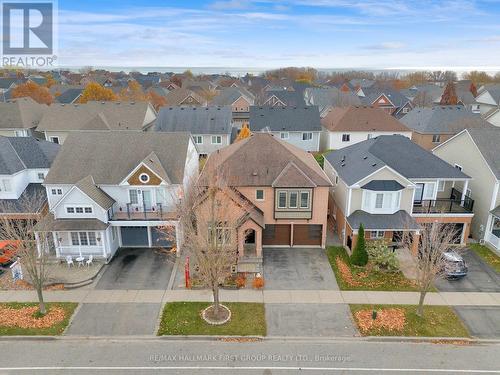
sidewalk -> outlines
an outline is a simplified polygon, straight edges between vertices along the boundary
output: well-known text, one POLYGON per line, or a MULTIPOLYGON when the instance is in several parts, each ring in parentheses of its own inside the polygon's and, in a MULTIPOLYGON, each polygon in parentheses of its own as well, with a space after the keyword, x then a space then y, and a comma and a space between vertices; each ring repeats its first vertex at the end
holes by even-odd
MULTIPOLYGON (((293 303, 336 304, 418 304, 419 292, 352 291, 298 290, 221 290, 220 297, 222 302, 293 303)), ((211 291, 206 290, 68 290, 64 291, 44 291, 44 298, 46 302, 112 303, 162 303, 176 301, 212 301, 211 291)), ((500 293, 443 292, 426 294, 425 305, 476 306, 500 306, 500 293)), ((36 292, 32 291, 0 291, 0 302, 37 302, 36 292)))

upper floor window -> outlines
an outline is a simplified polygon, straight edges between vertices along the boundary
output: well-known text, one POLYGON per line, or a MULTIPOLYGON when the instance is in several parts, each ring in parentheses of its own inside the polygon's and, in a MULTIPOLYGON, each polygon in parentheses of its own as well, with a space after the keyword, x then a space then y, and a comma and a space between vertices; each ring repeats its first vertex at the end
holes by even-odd
POLYGON ((370 234, 370 238, 372 239, 383 238, 385 232, 380 230, 375 230, 377 231, 371 231, 370 234))
POLYGON ((43 174, 45 173, 38 173, 37 176, 39 180, 44 180, 45 175, 43 174))
POLYGON ((9 192, 11 191, 11 184, 9 180, 7 179, 2 179, 4 180, 0 180, 0 191, 9 192))
POLYGON ((277 209, 309 209, 311 205, 310 204, 310 191, 290 190, 280 190, 277 194, 277 209))
POLYGON ((312 132, 306 132, 302 133, 302 140, 304 141, 308 141, 312 140, 313 136, 312 132))
POLYGON ((309 192, 301 192, 300 199, 300 208, 309 208, 309 192))
POLYGON ((434 134, 432 140, 433 143, 440 143, 440 134, 434 134))
POLYGON ((407 107, 406 107, 402 109, 403 114, 404 113, 408 113, 410 109, 407 107))
POLYGON ((463 167, 457 164, 453 165, 455 166, 455 168, 459 169, 461 172, 463 169, 463 167))
POLYGON ((136 189, 132 189, 130 190, 129 191, 129 199, 131 204, 138 204, 138 194, 136 189))
POLYGON ((280 139, 286 140, 284 139, 289 139, 289 133, 287 132, 281 132, 280 135, 280 139))
POLYGON ((214 144, 222 144, 222 137, 220 136, 212 136, 211 139, 211 143, 214 144))
POLYGON ((196 144, 203 144, 203 136, 199 135, 195 136, 193 136, 194 142, 196 144))
POLYGON ((439 180, 438 183, 438 191, 441 192, 445 190, 445 181, 443 180, 439 180))
POLYGON ((93 210, 91 206, 66 206, 66 213, 71 214, 90 214, 94 211, 93 210))
POLYGON ((393 213, 399 210, 400 204, 400 199, 401 195, 400 191, 392 191, 386 192, 378 191, 364 190, 363 193, 362 206, 364 211, 372 213, 393 213))
POLYGON ((263 199, 264 201, 264 191, 261 189, 257 189, 256 192, 256 200, 262 201, 263 199))
POLYGON ((278 193, 278 208, 286 208, 287 206, 287 193, 286 191, 282 191, 278 193))
POLYGON ((350 134, 343 134, 342 137, 342 142, 350 142, 350 134))
POLYGON ((62 189, 60 188, 51 188, 51 194, 54 195, 62 195, 63 193, 62 189))
POLYGON ((59 137, 55 136, 52 136, 48 139, 52 142, 58 144, 60 143, 60 141, 59 137))

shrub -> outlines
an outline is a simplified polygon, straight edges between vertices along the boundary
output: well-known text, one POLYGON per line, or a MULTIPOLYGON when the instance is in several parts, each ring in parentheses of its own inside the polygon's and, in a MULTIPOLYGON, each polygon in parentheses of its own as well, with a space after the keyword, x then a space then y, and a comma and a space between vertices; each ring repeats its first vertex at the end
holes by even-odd
POLYGON ((260 289, 264 287, 264 279, 260 276, 256 276, 253 280, 252 284, 253 288, 258 289, 260 289))
POLYGON ((236 284, 238 288, 244 288, 246 285, 246 278, 244 274, 242 274, 238 276, 236 280, 236 284))
POLYGON ((358 235, 356 245, 351 256, 351 263, 358 266, 365 266, 368 261, 368 255, 366 251, 365 245, 364 228, 362 224, 361 224, 358 231, 358 235))
POLYGON ((373 264, 376 271, 380 270, 392 272, 399 270, 399 264, 395 252, 388 248, 386 241, 382 240, 374 240, 368 242, 367 247, 367 251, 370 260, 373 264))

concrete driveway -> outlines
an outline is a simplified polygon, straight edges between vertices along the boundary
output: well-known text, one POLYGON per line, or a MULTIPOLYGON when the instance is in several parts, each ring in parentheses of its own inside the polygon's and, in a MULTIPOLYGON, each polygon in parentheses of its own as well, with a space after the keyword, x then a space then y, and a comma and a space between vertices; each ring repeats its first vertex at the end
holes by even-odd
POLYGON ((468 266, 468 274, 464 278, 457 280, 451 280, 443 279, 437 281, 436 286, 439 291, 452 292, 500 292, 500 275, 497 273, 477 255, 471 250, 467 249, 462 255, 468 266))
POLYGON ((145 248, 143 249, 119 249, 113 259, 107 267, 96 285, 96 289, 104 289, 108 290, 113 289, 140 290, 155 290, 166 289, 168 285, 173 266, 175 262, 175 255, 167 254, 156 249, 145 248))
POLYGON ((329 263, 325 250, 318 248, 263 248, 263 255, 264 278, 266 283, 265 288, 279 290, 337 290, 339 289, 333 272, 329 263))
POLYGON ((86 303, 81 305, 66 333, 68 335, 97 336, 147 335, 154 335, 156 326, 160 312, 161 304, 147 303, 86 303))
POLYGON ((454 309, 468 328, 471 335, 479 338, 488 339, 500 339, 500 307, 494 306, 455 306, 454 309))
POLYGON ((358 333, 351 318, 351 313, 347 304, 266 304, 265 308, 267 327, 267 335, 272 336, 305 337, 325 337, 346 336, 350 337, 354 336, 358 333))

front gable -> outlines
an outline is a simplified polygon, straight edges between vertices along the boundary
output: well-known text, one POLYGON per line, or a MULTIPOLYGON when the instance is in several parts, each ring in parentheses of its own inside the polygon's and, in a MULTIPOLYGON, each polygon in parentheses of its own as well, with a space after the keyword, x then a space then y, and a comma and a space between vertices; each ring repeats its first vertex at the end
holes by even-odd
POLYGON ((385 94, 381 94, 373 103, 374 105, 381 106, 394 106, 394 104, 389 100, 385 94))
POLYGON ((163 181, 159 176, 152 171, 152 170, 141 163, 141 165, 133 171, 131 175, 125 180, 128 185, 139 186, 156 186, 160 185, 163 181))
POLYGON ((281 101, 277 96, 273 95, 269 98, 268 98, 264 104, 266 105, 277 106, 286 106, 286 104, 281 101))
POLYGON ((190 105, 197 104, 201 104, 191 95, 189 95, 179 103, 179 105, 183 105, 187 104, 190 105))

